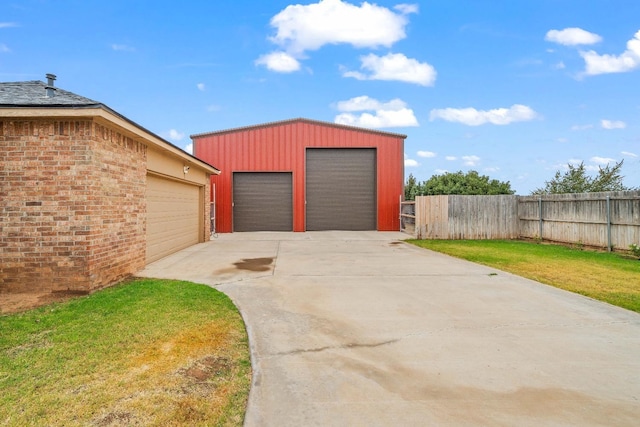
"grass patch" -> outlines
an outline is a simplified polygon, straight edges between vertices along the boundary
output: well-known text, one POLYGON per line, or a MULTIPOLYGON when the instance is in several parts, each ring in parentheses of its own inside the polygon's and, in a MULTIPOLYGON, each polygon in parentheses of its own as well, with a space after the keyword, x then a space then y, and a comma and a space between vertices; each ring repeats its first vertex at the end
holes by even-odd
POLYGON ((65 426, 164 425, 242 425, 250 383, 251 371, 247 336, 242 319, 233 303, 223 294, 209 287, 188 282, 148 279, 139 279, 64 303, 58 303, 21 313, 0 316, 0 425, 15 426, 32 425, 65 426))
POLYGON ((640 261, 619 254, 590 251, 557 245, 540 244, 519 241, 479 240, 409 240, 408 242, 427 249, 433 250, 512 273, 563 289, 577 293, 634 311, 640 312, 640 261))

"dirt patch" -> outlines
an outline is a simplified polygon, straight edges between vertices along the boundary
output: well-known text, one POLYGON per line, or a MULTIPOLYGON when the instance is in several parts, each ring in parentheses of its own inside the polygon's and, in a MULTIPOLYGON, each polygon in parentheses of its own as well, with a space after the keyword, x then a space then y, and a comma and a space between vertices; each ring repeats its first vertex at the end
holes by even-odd
POLYGON ((231 360, 224 357, 208 356, 198 360, 189 366, 178 370, 177 373, 182 379, 179 387, 176 391, 183 399, 184 407, 177 412, 183 413, 185 419, 191 419, 193 414, 183 411, 193 406, 189 403, 192 399, 203 398, 209 398, 221 392, 219 388, 229 381, 230 376, 233 375, 233 364, 231 360))
POLYGON ((45 291, 39 292, 2 293, 0 293, 0 314, 7 314, 20 312, 50 304, 56 302, 61 302, 87 294, 87 292, 73 291, 57 291, 55 292, 45 291))
POLYGON ((132 414, 124 412, 111 412, 94 423, 97 427, 105 427, 126 426, 131 425, 132 419, 133 418, 132 414))
POLYGON ((273 257, 269 258, 262 258, 244 259, 240 261, 233 263, 236 269, 256 272, 264 272, 270 270, 270 265, 274 262, 274 258, 273 257))
POLYGON ((230 370, 231 366, 230 360, 224 357, 208 356, 197 361, 191 367, 181 370, 179 373, 190 380, 196 382, 205 382, 212 378, 222 376, 230 370))

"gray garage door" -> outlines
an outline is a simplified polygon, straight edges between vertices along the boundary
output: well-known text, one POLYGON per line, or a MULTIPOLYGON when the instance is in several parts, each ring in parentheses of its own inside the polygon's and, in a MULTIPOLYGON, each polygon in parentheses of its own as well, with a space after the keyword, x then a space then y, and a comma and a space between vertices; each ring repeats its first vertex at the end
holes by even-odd
POLYGON ((233 176, 233 231, 293 231, 293 226, 292 174, 277 172, 235 172, 233 176))
POLYGON ((377 229, 376 188, 376 149, 332 149, 308 148, 306 154, 306 229, 310 231, 325 230, 373 230, 377 229))

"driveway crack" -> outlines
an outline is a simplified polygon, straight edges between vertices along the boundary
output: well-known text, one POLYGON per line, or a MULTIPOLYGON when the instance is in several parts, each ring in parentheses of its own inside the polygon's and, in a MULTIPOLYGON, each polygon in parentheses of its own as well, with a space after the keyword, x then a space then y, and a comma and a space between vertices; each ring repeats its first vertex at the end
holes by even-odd
POLYGON ((298 349, 284 352, 280 352, 268 355, 267 358, 271 357, 288 356, 309 353, 316 353, 323 352, 329 350, 355 349, 362 348, 372 348, 379 347, 396 343, 402 340, 399 338, 375 343, 350 343, 341 345, 318 347, 319 348, 302 349, 298 349))
POLYGON ((271 274, 273 276, 275 276, 277 265, 277 261, 278 263, 280 249, 281 243, 281 241, 278 241, 277 243, 275 256, 274 257, 273 264, 273 268, 271 274))

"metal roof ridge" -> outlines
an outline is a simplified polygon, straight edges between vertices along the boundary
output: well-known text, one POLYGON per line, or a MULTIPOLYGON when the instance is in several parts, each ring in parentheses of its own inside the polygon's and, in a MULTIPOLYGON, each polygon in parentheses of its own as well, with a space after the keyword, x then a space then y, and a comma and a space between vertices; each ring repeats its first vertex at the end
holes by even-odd
POLYGON ((350 130, 373 133, 406 139, 408 135, 395 133, 373 129, 354 126, 335 123, 299 117, 300 118, 296 118, 269 122, 233 128, 195 134, 190 135, 191 139, 212 135, 237 132, 283 125, 297 122, 301 122, 350 130))

